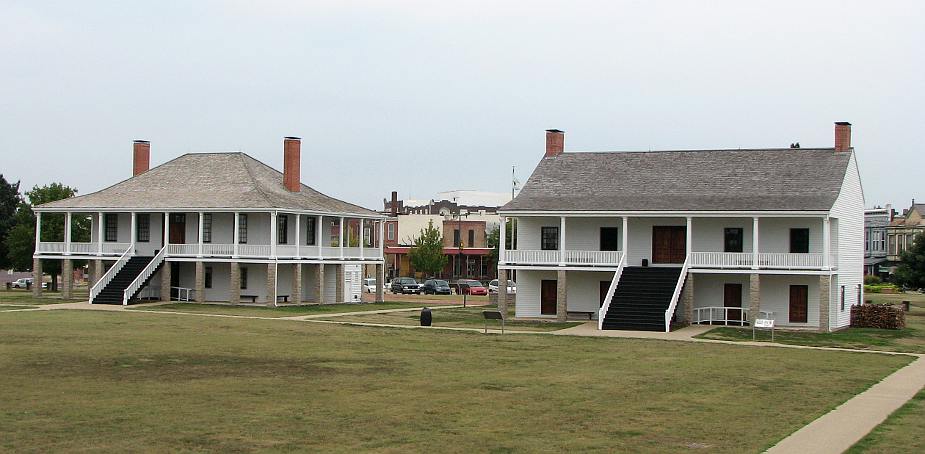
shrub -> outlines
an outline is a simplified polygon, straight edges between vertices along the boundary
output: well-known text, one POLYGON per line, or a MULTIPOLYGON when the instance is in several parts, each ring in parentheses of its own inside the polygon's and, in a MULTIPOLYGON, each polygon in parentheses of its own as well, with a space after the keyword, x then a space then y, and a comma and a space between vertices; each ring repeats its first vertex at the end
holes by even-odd
POLYGON ((865 275, 864 278, 864 284, 869 285, 874 285, 879 284, 883 281, 882 280, 879 276, 875 275, 865 275))
POLYGON ((901 329, 905 327, 905 315, 901 307, 886 305, 866 304, 852 306, 851 311, 851 319, 850 323, 852 327, 889 329, 901 329))

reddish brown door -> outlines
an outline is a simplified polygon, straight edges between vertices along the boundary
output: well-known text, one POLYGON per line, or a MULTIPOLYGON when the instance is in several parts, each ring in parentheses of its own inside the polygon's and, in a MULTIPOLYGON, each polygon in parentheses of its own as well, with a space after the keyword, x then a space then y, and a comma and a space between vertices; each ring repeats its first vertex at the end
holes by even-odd
POLYGON ((185 244, 185 214, 181 213, 170 214, 169 239, 170 244, 185 244))
MULTIPOLYGON (((734 283, 726 283, 724 286, 724 306, 728 308, 732 307, 741 308, 742 306, 742 284, 734 283)), ((742 312, 741 309, 728 309, 728 320, 741 321, 742 312)))
POLYGON ((804 285, 790 285, 790 291, 789 314, 789 322, 794 323, 807 323, 808 303, 808 286, 804 285))
POLYGON ((686 255, 686 227, 682 226, 653 226, 652 237, 652 263, 660 264, 665 263, 677 264, 684 262, 686 255))
POLYGON ((557 307, 557 280, 541 280, 541 315, 555 315, 557 307))

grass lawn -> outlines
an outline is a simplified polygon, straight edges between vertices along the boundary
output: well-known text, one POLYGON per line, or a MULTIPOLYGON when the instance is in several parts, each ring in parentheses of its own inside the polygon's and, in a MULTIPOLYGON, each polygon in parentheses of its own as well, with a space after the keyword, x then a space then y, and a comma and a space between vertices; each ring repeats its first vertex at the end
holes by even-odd
POLYGON ((895 412, 869 434, 850 449, 848 454, 875 453, 925 452, 925 440, 922 436, 925 431, 925 389, 922 389, 916 396, 895 412))
POLYGON ((386 303, 339 304, 309 305, 269 307, 265 306, 247 305, 210 304, 206 303, 175 303, 152 306, 129 307, 130 310, 145 311, 166 311, 248 316, 271 317, 288 317, 304 315, 352 312, 384 310, 389 309, 400 309, 421 307, 421 304, 401 303, 386 303))
MULTIPOLYGON (((776 331, 774 340, 781 343, 842 348, 863 349, 918 353, 925 353, 925 295, 914 293, 905 294, 866 294, 867 298, 876 303, 898 303, 904 300, 911 302, 910 311, 906 315, 906 328, 901 330, 889 330, 866 328, 850 328, 831 333, 826 333, 787 331, 776 331)), ((701 338, 739 341, 752 341, 752 331, 748 328, 721 327, 700 335, 701 338)), ((760 334, 762 340, 769 339, 770 335, 767 331, 760 334)))
POLYGON ((43 311, 0 313, 0 384, 0 451, 338 451, 526 452, 579 450, 659 452, 704 448, 710 452, 757 452, 769 446, 911 361, 909 357, 884 355, 642 340, 530 335, 488 336, 477 333, 370 328, 300 322, 95 311, 43 311))
MULTIPOLYGON (((484 328, 485 322, 481 311, 488 310, 498 310, 496 305, 463 308, 450 308, 432 307, 432 326, 443 327, 484 328)), ((408 312, 344 316, 328 319, 339 321, 402 325, 420 325, 420 311, 408 312)), ((505 329, 521 331, 553 331, 573 327, 581 324, 583 322, 568 322, 513 320, 514 310, 513 305, 508 308, 508 319, 505 323, 505 329)), ((491 320, 488 325, 490 329, 499 329, 501 324, 497 321, 491 320)))
POLYGON ((37 305, 68 303, 87 301, 88 297, 88 289, 85 287, 77 287, 72 293, 72 298, 66 300, 61 298, 61 292, 52 292, 45 290, 40 298, 33 297, 31 292, 24 289, 0 290, 0 304, 37 305))

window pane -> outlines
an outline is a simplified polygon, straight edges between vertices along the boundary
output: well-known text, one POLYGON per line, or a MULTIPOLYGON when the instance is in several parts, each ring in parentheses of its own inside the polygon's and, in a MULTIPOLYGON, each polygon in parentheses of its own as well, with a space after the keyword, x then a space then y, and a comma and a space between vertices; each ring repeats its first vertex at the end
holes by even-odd
POLYGON ((803 228, 796 228, 794 229, 790 229, 790 253, 809 253, 809 229, 803 228))
POLYGON ((247 214, 239 214, 239 244, 246 244, 248 240, 247 239, 247 222, 248 218, 247 214))
POLYGON ((114 213, 108 213, 104 215, 105 223, 105 242, 114 242, 118 240, 118 215, 114 213))
POLYGON ((209 213, 203 213, 203 243, 212 243, 212 215, 209 213))
POLYGON ((743 228, 724 228, 724 252, 728 252, 739 253, 743 252, 743 228))
POLYGON ((315 228, 316 218, 312 217, 308 217, 307 222, 306 245, 315 245, 315 228))
POLYGON ((541 227, 541 250, 559 250, 559 227, 541 227))
POLYGON ((278 244, 287 244, 288 233, 287 231, 288 221, 288 217, 285 215, 278 215, 277 220, 278 227, 277 228, 277 237, 278 244))
POLYGON ((150 242, 150 215, 146 213, 136 215, 136 241, 141 242, 150 242))

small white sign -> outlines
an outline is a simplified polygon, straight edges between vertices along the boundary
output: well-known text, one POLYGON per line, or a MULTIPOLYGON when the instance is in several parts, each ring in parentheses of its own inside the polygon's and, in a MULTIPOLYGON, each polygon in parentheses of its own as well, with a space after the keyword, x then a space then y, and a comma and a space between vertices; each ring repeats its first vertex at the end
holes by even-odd
POLYGON ((755 325, 753 325, 757 328, 773 328, 774 326, 774 320, 772 319, 756 319, 755 321, 755 325))

